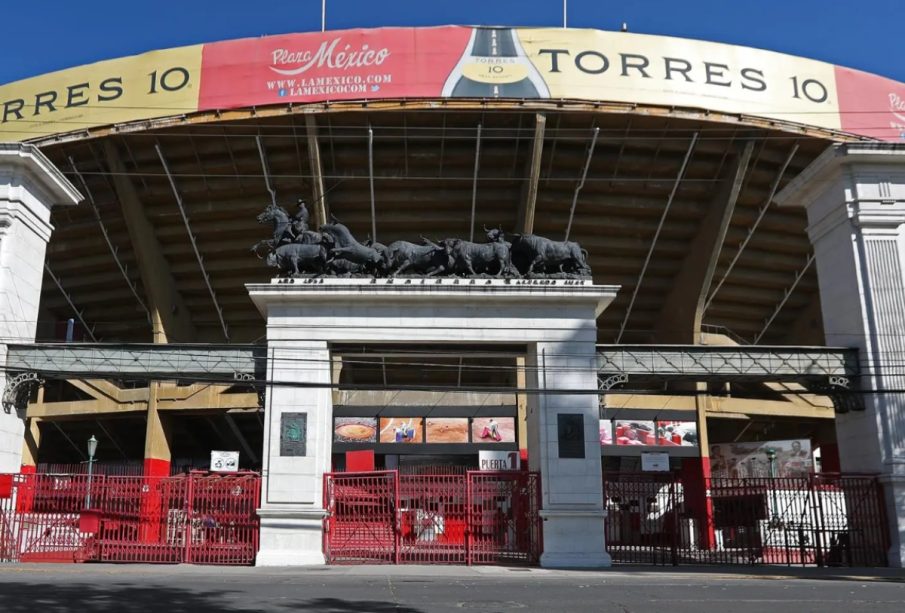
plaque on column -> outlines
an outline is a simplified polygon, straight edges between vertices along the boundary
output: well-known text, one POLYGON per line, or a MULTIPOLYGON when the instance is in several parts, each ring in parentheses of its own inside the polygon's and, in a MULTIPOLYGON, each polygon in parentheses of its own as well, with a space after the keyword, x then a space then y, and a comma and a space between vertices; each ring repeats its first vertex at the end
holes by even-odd
POLYGON ((307 413, 301 412, 286 412, 281 414, 280 443, 280 456, 306 456, 307 413))
POLYGON ((558 440, 559 458, 576 458, 580 459, 585 458, 584 414, 557 414, 558 432, 558 440))

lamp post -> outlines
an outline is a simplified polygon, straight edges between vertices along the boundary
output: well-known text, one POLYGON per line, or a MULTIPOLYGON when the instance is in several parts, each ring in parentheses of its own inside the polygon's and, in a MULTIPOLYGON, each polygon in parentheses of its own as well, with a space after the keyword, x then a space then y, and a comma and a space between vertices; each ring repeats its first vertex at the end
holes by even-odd
POLYGON ((88 457, 88 470, 87 491, 85 505, 86 510, 91 508, 91 492, 93 473, 93 464, 98 442, 93 434, 87 443, 88 457))
POLYGON ((772 515, 771 519, 773 523, 776 523, 777 517, 777 505, 775 481, 776 476, 775 465, 777 453, 775 449, 771 447, 768 447, 764 450, 767 457, 769 464, 770 487, 772 503, 772 515))

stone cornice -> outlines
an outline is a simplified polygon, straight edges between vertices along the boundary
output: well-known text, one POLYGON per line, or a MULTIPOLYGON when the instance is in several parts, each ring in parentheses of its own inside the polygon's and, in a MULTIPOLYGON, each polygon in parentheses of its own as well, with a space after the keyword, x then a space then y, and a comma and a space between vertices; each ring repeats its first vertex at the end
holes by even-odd
POLYGON ((0 143, 0 175, 8 174, 5 169, 12 169, 11 175, 19 175, 32 182, 47 194, 51 200, 47 205, 74 205, 83 200, 83 196, 51 161, 35 146, 24 143, 0 143))

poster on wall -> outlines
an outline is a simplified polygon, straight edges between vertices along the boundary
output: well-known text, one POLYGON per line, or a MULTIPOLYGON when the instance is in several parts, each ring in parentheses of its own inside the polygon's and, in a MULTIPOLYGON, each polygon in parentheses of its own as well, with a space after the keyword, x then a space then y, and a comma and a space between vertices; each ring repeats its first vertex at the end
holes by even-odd
POLYGON ((641 455, 641 468, 643 472, 664 472, 669 471, 670 465, 668 452, 643 452, 641 455))
POLYGON ((601 445, 613 445, 613 425, 611 420, 600 419, 599 422, 599 436, 601 445))
POLYGON ((426 443, 468 443, 468 418, 426 418, 426 443))
POLYGON ((377 418, 355 417, 338 417, 334 419, 334 442, 341 443, 375 443, 377 439, 377 418))
POLYGON ((471 439, 473 443, 510 443, 515 442, 515 422, 514 418, 508 417, 492 417, 488 418, 472 418, 471 439))
POLYGON ((652 446, 656 444, 655 426, 653 421, 639 420, 615 420, 614 437, 616 444, 621 446, 642 445, 652 446))
POLYGON ((379 441, 382 443, 423 443, 423 419, 416 417, 392 417, 386 418, 382 417, 380 420, 380 428, 379 441))
POLYGON ((792 439, 773 441, 715 444, 710 446, 710 459, 712 476, 726 478, 804 477, 813 471, 813 457, 810 439, 792 439), (773 472, 772 476, 768 450, 774 450, 773 472))
POLYGON ((658 445, 667 446, 698 446, 697 424, 693 421, 657 421, 657 441, 658 445))

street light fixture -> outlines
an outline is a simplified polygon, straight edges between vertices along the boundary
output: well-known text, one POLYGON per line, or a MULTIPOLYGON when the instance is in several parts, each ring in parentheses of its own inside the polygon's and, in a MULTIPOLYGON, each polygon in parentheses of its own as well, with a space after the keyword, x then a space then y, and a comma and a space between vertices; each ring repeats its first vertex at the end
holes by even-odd
POLYGON ((777 454, 776 450, 772 447, 767 447, 764 451, 767 457, 769 464, 770 487, 772 503, 771 523, 775 524, 778 522, 777 511, 778 503, 777 501, 775 480, 776 476, 776 472, 775 465, 777 454))
POLYGON ((91 508, 91 492, 93 473, 93 464, 98 442, 93 434, 87 442, 88 458, 88 470, 87 491, 85 505, 86 510, 91 508))

